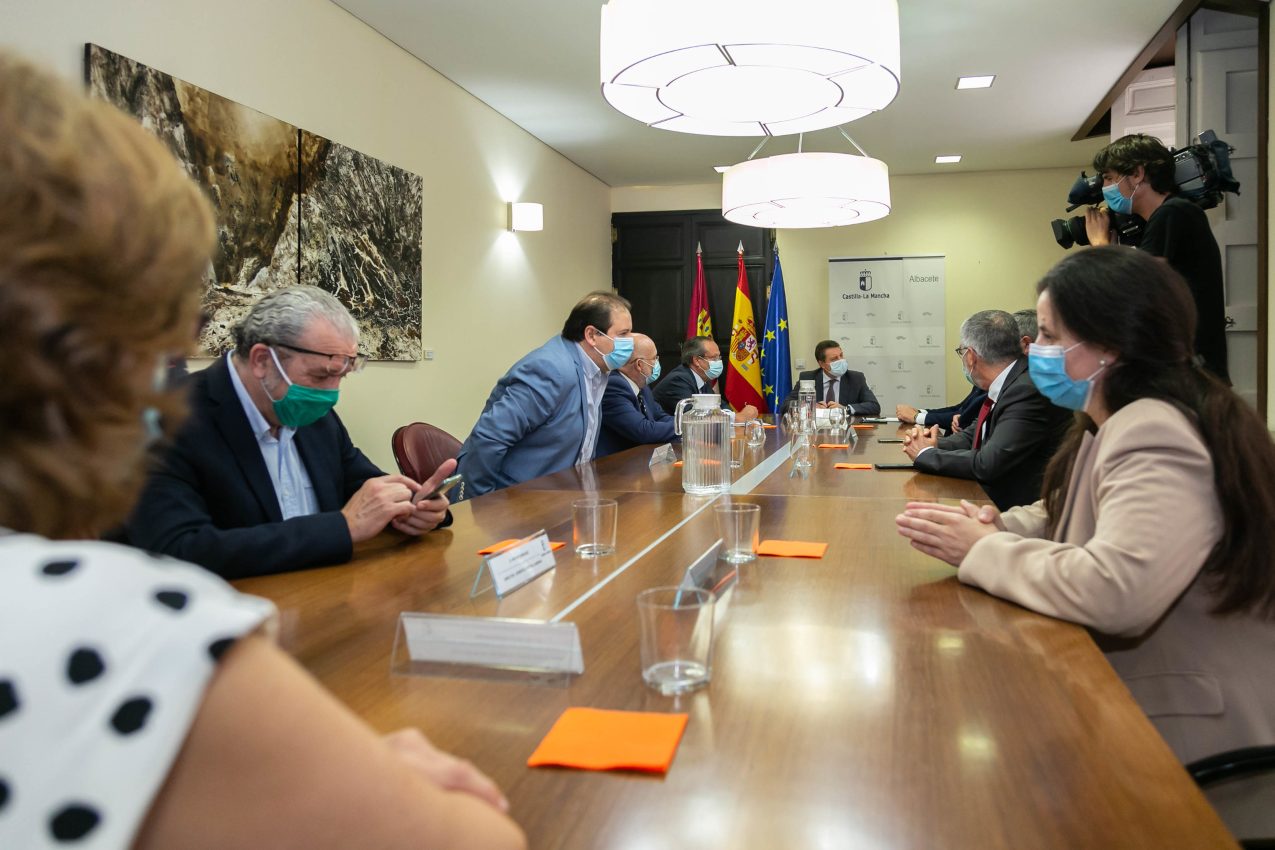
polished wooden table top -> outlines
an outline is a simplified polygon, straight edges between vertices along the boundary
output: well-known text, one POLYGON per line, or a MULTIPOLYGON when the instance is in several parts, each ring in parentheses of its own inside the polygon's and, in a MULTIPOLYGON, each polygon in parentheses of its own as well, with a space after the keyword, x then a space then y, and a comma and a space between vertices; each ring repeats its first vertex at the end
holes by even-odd
POLYGON ((594 464, 598 493, 620 500, 619 552, 594 562, 560 550, 557 569, 499 601, 491 591, 469 598, 481 546, 545 528, 552 539, 570 541, 570 502, 581 495, 577 472, 562 473, 456 505, 454 527, 408 543, 385 537, 362 549, 351 565, 238 582, 240 589, 273 598, 282 610, 282 644, 356 712, 381 731, 416 724, 441 745, 475 762, 504 788, 533 847, 692 848, 1093 848, 1234 847, 1232 840, 1083 629, 1029 612, 958 583, 951 568, 912 550, 895 534, 893 519, 906 498, 978 496, 976 484, 907 472, 832 470, 836 460, 895 459, 899 449, 862 436, 851 450, 820 449, 808 478, 790 478, 782 435, 770 432, 768 445, 745 460, 733 499, 761 504, 761 537, 828 541, 824 560, 762 559, 741 568, 739 581, 718 603, 712 683, 687 697, 664 697, 641 683, 634 598, 645 587, 677 583, 687 565, 717 538, 710 498, 683 495, 678 469, 648 469, 649 448, 632 450, 594 464), (564 688, 506 681, 391 675, 389 659, 398 615, 405 610, 571 620, 580 631, 587 670, 564 688), (563 709, 570 706, 688 712, 691 718, 672 767, 665 777, 525 767, 526 759, 563 709))

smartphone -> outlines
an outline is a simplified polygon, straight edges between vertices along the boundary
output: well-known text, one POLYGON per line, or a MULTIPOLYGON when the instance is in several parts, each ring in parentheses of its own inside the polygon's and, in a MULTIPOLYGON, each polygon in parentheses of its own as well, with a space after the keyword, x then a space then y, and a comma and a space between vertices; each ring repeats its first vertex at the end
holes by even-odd
POLYGON ((438 487, 431 493, 426 494, 423 490, 418 492, 412 499, 412 503, 415 504, 423 500, 430 500, 446 494, 463 480, 462 474, 455 474, 444 479, 438 487))
POLYGON ((882 443, 901 444, 904 442, 903 438, 890 438, 880 437, 876 439, 878 443, 882 443))
POLYGON ((910 470, 915 468, 913 463, 875 463, 874 466, 877 469, 884 469, 888 470, 901 469, 905 469, 910 470))

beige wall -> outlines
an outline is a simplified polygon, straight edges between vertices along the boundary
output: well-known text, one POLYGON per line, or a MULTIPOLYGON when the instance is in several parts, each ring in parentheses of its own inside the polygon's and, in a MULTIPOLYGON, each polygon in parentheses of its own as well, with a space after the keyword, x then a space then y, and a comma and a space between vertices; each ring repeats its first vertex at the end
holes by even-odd
POLYGON ((82 79, 82 44, 90 41, 413 172, 424 177, 423 344, 437 353, 434 361, 371 364, 363 374, 345 381, 339 411, 358 445, 383 468, 394 469, 388 438, 396 425, 418 419, 430 421, 463 438, 472 426, 493 383, 515 359, 553 335, 579 295, 610 284, 609 188, 327 0, 220 0, 216 4, 191 0, 0 0, 0 45, 48 65, 69 78, 82 79), (505 231, 506 201, 533 200, 545 205, 545 231, 518 235, 505 231))
MULTIPOLYGON (((948 347, 956 347, 960 322, 974 311, 993 308, 1015 310, 1034 305, 1034 286, 1039 277, 1064 254, 1052 237, 1049 220, 1065 215, 1065 197, 1080 168, 1087 167, 1093 143, 1078 146, 1076 167, 1042 170, 891 177, 892 213, 880 221, 838 228, 779 231, 778 240, 792 332, 793 358, 803 357, 812 369, 814 345, 829 334, 828 263, 830 257, 941 254, 946 256, 948 347)), ((698 187, 634 187, 611 190, 614 211, 720 208, 720 185, 706 184, 698 187)), ((969 391, 954 355, 948 360, 948 395, 955 403, 969 391)))

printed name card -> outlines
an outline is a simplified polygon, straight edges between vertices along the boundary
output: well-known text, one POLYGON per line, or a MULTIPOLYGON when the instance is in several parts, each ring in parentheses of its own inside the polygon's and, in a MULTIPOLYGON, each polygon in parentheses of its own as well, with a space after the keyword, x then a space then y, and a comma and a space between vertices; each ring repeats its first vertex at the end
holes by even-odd
POLYGON ((456 667, 485 668, 532 673, 582 674, 584 666, 579 634, 574 623, 403 612, 400 617, 395 653, 397 657, 404 643, 411 663, 418 665, 451 665, 456 667))
POLYGON ((480 581, 485 570, 490 573, 497 597, 501 598, 528 583, 556 566, 552 543, 543 529, 538 532, 486 556, 476 576, 471 596, 477 595, 480 581))

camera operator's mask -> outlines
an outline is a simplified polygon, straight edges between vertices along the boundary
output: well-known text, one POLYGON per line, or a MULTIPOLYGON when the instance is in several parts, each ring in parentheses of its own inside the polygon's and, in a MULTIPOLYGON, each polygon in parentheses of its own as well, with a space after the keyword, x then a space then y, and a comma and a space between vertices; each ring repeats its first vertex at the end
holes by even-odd
POLYGON ((1142 183, 1134 187, 1130 195, 1126 197, 1120 192, 1119 184, 1125 180, 1128 175, 1122 175, 1116 182, 1102 187, 1102 192, 1109 209, 1117 214, 1128 215, 1132 214, 1132 198, 1142 183))

